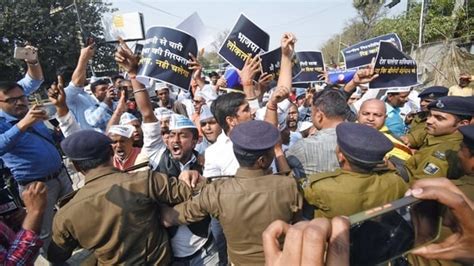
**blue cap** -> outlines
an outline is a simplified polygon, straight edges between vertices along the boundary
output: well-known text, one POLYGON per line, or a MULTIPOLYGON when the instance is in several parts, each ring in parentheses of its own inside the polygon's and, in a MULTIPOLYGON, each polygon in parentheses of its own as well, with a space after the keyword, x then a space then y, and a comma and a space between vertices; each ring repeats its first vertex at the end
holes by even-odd
POLYGON ((90 160, 99 158, 106 153, 110 152, 110 145, 112 141, 109 137, 99 132, 92 130, 82 130, 72 134, 66 138, 61 142, 61 147, 66 156, 75 161, 90 160))
POLYGON ((463 143, 467 145, 470 149, 473 149, 474 147, 474 125, 469 125, 460 127, 459 126, 459 130, 463 136, 463 143))
POLYGON ((234 152, 236 153, 243 154, 247 153, 254 154, 260 154, 274 147, 278 141, 280 136, 280 132, 276 127, 269 123, 264 121, 256 120, 253 120, 239 124, 234 128, 232 130, 230 134, 230 139, 232 140, 234 152))
POLYGON ((340 149, 345 155, 352 159, 361 163, 370 164, 384 163, 385 154, 393 149, 393 144, 384 134, 373 128, 362 124, 346 122, 343 122, 336 127, 337 142, 340 149))
POLYGON ((448 94, 449 89, 445 87, 441 86, 433 86, 425 89, 421 92, 419 93, 418 97, 421 99, 437 99, 441 97, 447 96, 448 94))
POLYGON ((432 102, 428 105, 428 109, 456 115, 474 116, 474 102, 473 97, 450 96, 446 96, 438 99, 432 102))
POLYGON ((296 99, 297 99, 301 97, 306 95, 306 89, 304 88, 296 88, 296 93, 295 91, 296 99))

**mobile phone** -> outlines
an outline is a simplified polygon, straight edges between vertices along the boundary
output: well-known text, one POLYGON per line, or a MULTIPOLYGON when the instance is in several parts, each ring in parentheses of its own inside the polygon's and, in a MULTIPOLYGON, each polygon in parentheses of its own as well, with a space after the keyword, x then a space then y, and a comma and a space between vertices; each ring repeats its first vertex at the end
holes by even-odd
POLYGON ((137 43, 136 43, 134 51, 135 56, 136 55, 141 55, 142 51, 144 47, 144 45, 137 43))
POLYGON ((28 49, 24 47, 15 47, 14 52, 14 58, 17 59, 27 60, 32 61, 37 60, 37 53, 36 51, 32 49, 28 49))
POLYGON ((439 236, 442 223, 442 216, 443 206, 436 201, 428 200, 421 200, 409 196, 369 210, 355 214, 349 217, 351 222, 350 235, 350 265, 374 265, 386 262, 408 253, 412 250, 435 241, 439 236))

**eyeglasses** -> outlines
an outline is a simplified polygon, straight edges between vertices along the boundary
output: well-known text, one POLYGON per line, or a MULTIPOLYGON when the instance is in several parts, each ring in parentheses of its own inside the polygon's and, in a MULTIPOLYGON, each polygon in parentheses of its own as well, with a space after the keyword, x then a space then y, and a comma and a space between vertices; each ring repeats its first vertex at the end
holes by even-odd
POLYGON ((23 101, 27 100, 27 96, 25 95, 20 95, 22 96, 15 97, 11 97, 4 100, 0 100, 0 102, 4 102, 8 104, 13 105, 18 103, 18 101, 23 101))

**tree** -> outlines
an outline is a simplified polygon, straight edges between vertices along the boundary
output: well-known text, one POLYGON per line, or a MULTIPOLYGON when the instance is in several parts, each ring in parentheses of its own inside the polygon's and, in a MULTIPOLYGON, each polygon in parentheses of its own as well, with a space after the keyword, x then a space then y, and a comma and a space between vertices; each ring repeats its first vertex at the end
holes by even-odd
MULTIPOLYGON (((81 33, 75 8, 72 0, 44 0, 18 1, 0 0, 0 43, 0 70, 0 80, 16 80, 24 76, 25 65, 22 61, 13 59, 14 46, 24 46, 26 41, 39 48, 39 56, 45 75, 46 85, 56 79, 56 69, 62 66, 75 67, 80 51, 81 33)), ((102 14, 113 11, 108 3, 98 0, 93 1, 77 1, 77 6, 81 19, 83 34, 94 36, 97 44, 97 50, 93 64, 95 68, 108 69, 117 69, 113 57, 113 46, 105 43, 103 39, 103 32, 100 19, 102 14)))
MULTIPOLYGON (((459 38, 463 41, 468 41, 473 37, 474 31, 474 1, 469 1, 465 8, 461 8, 455 9, 454 2, 449 0, 433 0, 428 4, 423 34, 423 43, 434 42, 448 39, 459 38)), ((419 32, 419 19, 421 8, 421 3, 414 3, 407 13, 402 14, 394 18, 385 18, 376 24, 372 33, 372 37, 392 32, 397 33, 402 41, 406 51, 411 47, 416 47, 418 42, 419 32)))

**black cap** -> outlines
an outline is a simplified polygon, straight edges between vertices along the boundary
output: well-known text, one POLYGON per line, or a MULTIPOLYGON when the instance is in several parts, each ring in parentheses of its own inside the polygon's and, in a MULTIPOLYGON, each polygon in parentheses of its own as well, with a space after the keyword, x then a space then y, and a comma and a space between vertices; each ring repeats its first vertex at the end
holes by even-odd
POLYGON ((463 136, 463 143, 467 145, 470 149, 473 149, 474 147, 474 125, 469 125, 460 127, 459 126, 459 130, 463 136))
POLYGON ((343 122, 336 127, 337 142, 340 149, 345 155, 358 162, 366 164, 374 164, 383 163, 386 153, 393 149, 393 144, 384 134, 373 128, 362 124, 346 122, 343 122))
POLYGON ((441 86, 433 86, 427 88, 421 92, 419 93, 418 97, 421 99, 437 99, 441 97, 447 96, 448 94, 449 89, 445 87, 441 86))
POLYGON ((458 115, 474 116, 474 102, 472 97, 451 96, 440 97, 438 100, 432 102, 428 105, 428 109, 458 115))
POLYGON ((249 153, 252 154, 259 154, 272 148, 273 148, 278 141, 280 136, 279 130, 274 126, 268 122, 257 120, 250 121, 239 124, 234 128, 232 130, 230 134, 230 139, 232 140, 234 152, 241 154, 249 153))
POLYGON ((66 138, 61 142, 61 147, 67 157, 69 157, 71 160, 78 161, 96 159, 101 157, 104 153, 110 151, 109 147, 112 142, 110 138, 103 134, 93 130, 82 130, 72 134, 66 138))

